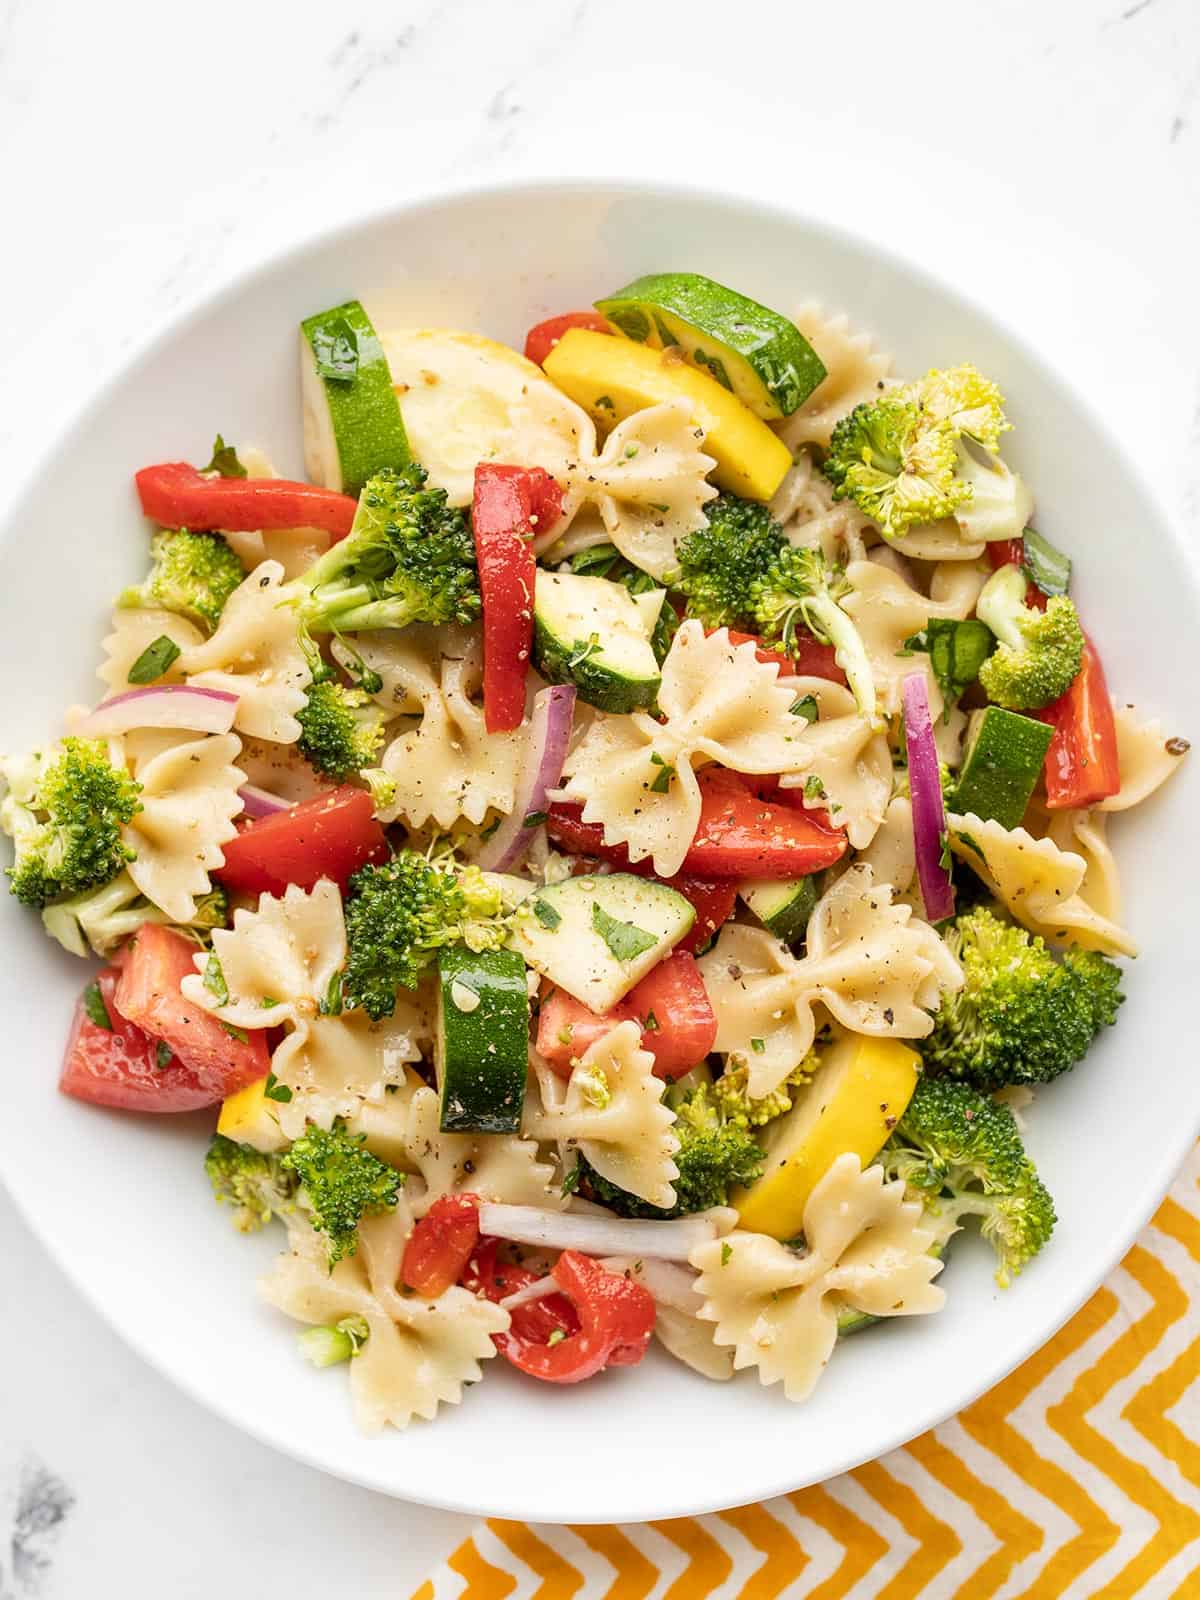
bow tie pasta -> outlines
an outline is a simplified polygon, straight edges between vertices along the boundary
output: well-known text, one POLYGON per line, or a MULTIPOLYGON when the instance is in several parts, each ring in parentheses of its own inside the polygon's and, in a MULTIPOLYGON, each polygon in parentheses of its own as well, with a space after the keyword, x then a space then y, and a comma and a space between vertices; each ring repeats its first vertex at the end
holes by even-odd
POLYGON ((818 303, 808 302, 795 314, 795 324, 820 356, 827 375, 795 413, 779 429, 780 435, 793 451, 808 443, 828 447, 836 423, 860 404, 876 400, 892 369, 892 357, 875 350, 870 337, 853 331, 848 317, 843 314, 829 315, 818 303))
POLYGON ((753 643, 734 645, 725 629, 708 636, 694 619, 680 626, 663 666, 658 701, 663 723, 643 712, 627 716, 599 715, 566 761, 563 798, 584 803, 583 820, 604 823, 605 844, 627 844, 631 861, 652 857, 656 873, 668 877, 679 871, 699 823, 701 801, 694 770, 708 760, 747 774, 799 771, 808 760, 807 725, 790 711, 796 697, 789 680, 781 679, 776 666, 758 661, 753 643))
MULTIPOLYGON (((676 1204, 673 1183, 679 1172, 673 1158, 680 1144, 672 1129, 675 1114, 661 1101, 666 1083, 653 1074, 654 1056, 639 1047, 640 1027, 631 1020, 620 1024, 588 1048, 558 1101, 527 1106, 522 1127, 532 1139, 570 1141, 602 1178, 654 1206, 666 1209, 676 1204)), ((549 1074, 542 1076, 543 1096, 554 1091, 549 1074)))
POLYGON ((893 789, 893 763, 886 737, 857 712, 853 695, 841 686, 824 679, 796 677, 788 681, 796 698, 811 696, 818 708, 818 719, 808 725, 805 735, 806 763, 803 769, 782 776, 781 789, 801 789, 805 807, 825 810, 834 824, 845 828, 850 844, 857 850, 869 846, 883 820, 893 789))
POLYGON ((875 1317, 925 1314, 942 1309, 944 1293, 932 1284, 944 1263, 928 1253, 937 1235, 922 1223, 923 1207, 907 1198, 903 1181, 885 1183, 882 1167, 861 1168, 855 1155, 839 1156, 810 1196, 803 1215, 807 1254, 801 1255, 763 1234, 737 1232, 697 1248, 689 1259, 701 1274, 696 1287, 705 1300, 698 1316, 715 1324, 714 1343, 733 1348, 735 1369, 756 1368, 763 1386, 782 1382, 789 1401, 807 1399, 823 1373, 837 1341, 838 1309, 847 1308, 875 1317))
POLYGON ((430 1088, 420 1088, 411 1098, 405 1132, 407 1161, 424 1179, 425 1194, 413 1203, 419 1215, 443 1195, 471 1191, 485 1199, 507 1203, 545 1206, 561 1204, 561 1194, 553 1187, 555 1166, 540 1159, 536 1139, 444 1133, 440 1131, 438 1095, 430 1088))
POLYGON ((435 1300, 401 1296, 396 1287, 406 1237, 413 1221, 403 1197, 393 1213, 365 1220, 359 1226, 359 1251, 329 1270, 318 1238, 307 1241, 293 1230, 293 1246, 259 1282, 262 1298, 299 1322, 329 1327, 350 1316, 364 1319, 368 1334, 349 1363, 349 1378, 356 1421, 366 1435, 378 1434, 385 1425, 403 1429, 415 1416, 431 1421, 441 1404, 459 1404, 465 1386, 482 1378, 480 1363, 497 1354, 492 1336, 509 1328, 509 1313, 459 1287, 451 1287, 435 1300))
POLYGON ((176 663, 191 684, 220 690, 240 696, 233 726, 241 733, 283 744, 295 743, 302 731, 295 714, 304 706, 313 675, 300 640, 295 613, 289 605, 282 564, 266 560, 229 597, 213 637, 184 651, 176 663))
POLYGON ((1131 706, 1114 706, 1114 712, 1120 782, 1118 793, 1099 802, 1098 809, 1103 812, 1123 811, 1139 804, 1153 793, 1179 769, 1189 746, 1187 741, 1166 737, 1158 720, 1142 722, 1131 706))
MULTIPOLYGON (((180 653, 201 645, 205 636, 192 622, 179 614, 156 608, 118 608, 112 612, 112 629, 102 642, 104 658, 96 673, 112 695, 128 692, 131 686, 129 673, 149 647, 161 638, 168 638, 180 653)), ((175 658, 163 672, 149 681, 156 683, 177 683, 182 681, 184 674, 175 658)))
POLYGON ((870 868, 859 863, 845 872, 817 904, 809 923, 806 955, 799 960, 773 934, 748 926, 726 925, 713 949, 698 963, 718 1022, 714 1048, 747 1068, 749 1095, 756 1100, 771 1094, 802 1061, 812 1046, 818 1029, 813 1007, 819 1003, 850 1031, 882 1037, 918 1039, 929 1035, 940 996, 963 986, 962 968, 934 929, 915 917, 910 906, 893 903, 891 887, 875 881, 870 868))
POLYGON ((432 630, 406 630, 391 652, 392 689, 401 687, 420 702, 423 711, 419 725, 398 735, 386 748, 380 764, 395 785, 394 799, 380 813, 386 820, 402 819, 409 827, 421 827, 431 820, 446 829, 462 817, 479 826, 491 808, 507 814, 514 804, 517 772, 523 748, 523 731, 487 733, 483 713, 475 699, 482 677, 482 654, 479 641, 457 629, 444 633, 440 647, 432 630))

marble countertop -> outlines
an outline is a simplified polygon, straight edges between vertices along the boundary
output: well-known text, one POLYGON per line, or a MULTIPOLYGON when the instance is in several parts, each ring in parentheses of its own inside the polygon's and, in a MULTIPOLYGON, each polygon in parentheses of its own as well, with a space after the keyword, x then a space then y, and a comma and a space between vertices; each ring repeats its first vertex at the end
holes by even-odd
MULTIPOLYGON (((682 179, 793 205, 881 239, 967 289, 1087 389, 1194 532, 1200 521, 1200 12, 1193 0, 1008 0, 911 6, 862 0, 854 7, 647 0, 348 0, 344 5, 217 0, 187 11, 142 0, 0 0, 0 340, 9 387, 0 392, 0 483, 23 478, 59 425, 149 331, 256 261, 319 229, 442 183, 581 173, 682 179)), ((0 1600, 151 1597, 249 1596, 302 1581, 315 1594, 351 1587, 358 1600, 406 1596, 467 1521, 386 1500, 285 1461, 205 1414, 132 1356, 72 1291, 0 1192, 0 1256, 7 1288, 0 1325, 0 1600)))

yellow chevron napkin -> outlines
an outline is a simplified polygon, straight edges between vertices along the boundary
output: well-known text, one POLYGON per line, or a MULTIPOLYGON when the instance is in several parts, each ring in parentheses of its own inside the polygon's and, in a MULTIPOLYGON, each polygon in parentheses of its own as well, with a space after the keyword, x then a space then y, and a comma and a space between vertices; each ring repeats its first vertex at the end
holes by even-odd
POLYGON ((635 1525, 559 1527, 493 1520, 483 1521, 414 1594, 416 1600, 868 1600, 1200 1600, 1200 1153, 1197 1149, 1153 1220, 1112 1277, 1050 1343, 968 1410, 907 1446, 839 1478, 758 1505, 706 1516, 635 1525))

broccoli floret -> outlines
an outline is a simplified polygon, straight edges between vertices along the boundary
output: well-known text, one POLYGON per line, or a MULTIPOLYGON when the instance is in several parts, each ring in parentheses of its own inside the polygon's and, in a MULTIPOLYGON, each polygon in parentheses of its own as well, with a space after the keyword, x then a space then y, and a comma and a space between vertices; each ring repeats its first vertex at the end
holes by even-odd
POLYGON ((901 1177, 920 1196, 944 1240, 964 1215, 981 1218, 981 1231, 998 1255, 997 1281, 1003 1288, 1048 1242, 1056 1221, 1053 1202, 1025 1151, 1011 1110, 966 1084, 923 1076, 880 1158, 890 1177, 901 1177))
POLYGON ((767 643, 779 642, 789 653, 794 649, 798 627, 803 623, 816 638, 835 647, 837 661, 846 675, 860 713, 871 722, 876 721, 876 691, 867 650, 854 623, 838 602, 849 590, 844 571, 828 562, 818 548, 784 546, 764 576, 754 583, 753 613, 756 630, 767 643))
POLYGON ((766 506, 723 493, 706 506, 707 526, 694 531, 681 541, 678 552, 681 572, 675 585, 687 598, 688 615, 699 619, 707 627, 755 628, 756 584, 765 578, 788 542, 766 506))
POLYGON ((999 436, 1009 428, 998 389, 969 364, 941 371, 932 371, 916 382, 891 389, 877 401, 861 404, 836 425, 822 468, 838 499, 850 499, 892 540, 916 526, 954 515, 971 539, 1019 537, 1033 505, 1022 481, 1009 471, 998 456, 999 436))
POLYGON ((141 787, 124 768, 110 762, 105 741, 68 737, 55 747, 23 757, 0 759, 0 774, 8 788, 0 807, 0 828, 14 839, 15 863, 8 870, 11 890, 22 903, 41 907, 63 896, 82 894, 112 880, 136 854, 122 839, 121 830, 141 808, 141 787))
POLYGON ((315 1228, 326 1235, 329 1267, 356 1251, 358 1223, 365 1217, 394 1208, 406 1176, 365 1149, 365 1135, 351 1135, 339 1118, 328 1131, 311 1125, 280 1159, 280 1167, 297 1178, 301 1187, 300 1202, 315 1228))
POLYGON ((398 471, 386 469, 371 477, 362 491, 351 532, 301 575, 295 585, 302 624, 309 632, 350 631, 373 628, 400 628, 417 621, 433 624, 469 623, 479 618, 481 606, 473 536, 464 512, 448 505, 445 490, 424 488, 426 472, 415 464, 398 471))
POLYGON ((739 1121, 727 1120, 711 1088, 703 1082, 689 1089, 669 1088, 663 1098, 677 1112, 674 1130, 681 1144, 674 1158, 680 1174, 675 1181, 676 1203, 671 1209, 654 1207, 601 1177, 582 1157, 578 1158, 594 1198, 622 1216, 665 1219, 690 1214, 726 1203, 730 1188, 752 1183, 762 1174, 763 1153, 753 1137, 739 1121))
POLYGON ((978 618, 989 627, 998 640, 998 647, 980 668, 979 681, 991 701, 1013 710, 1035 710, 1058 700, 1070 687, 1082 665, 1084 638, 1075 605, 1067 596, 1050 597, 1044 613, 1026 604, 1027 580, 1019 566, 1009 564, 995 572, 982 589, 977 605, 978 618))
MULTIPOLYGON (((61 901, 42 910, 42 920, 47 932, 71 953, 85 957, 89 951, 106 958, 146 922, 179 926, 163 911, 143 896, 127 872, 121 872, 109 883, 96 890, 61 901)), ((196 900, 195 914, 185 926, 190 930, 207 930, 228 925, 228 898, 224 888, 217 886, 196 900)))
POLYGON ((242 1232, 253 1232, 266 1225, 273 1216, 283 1216, 295 1210, 299 1180, 277 1155, 265 1154, 248 1145, 238 1143, 218 1133, 213 1135, 205 1159, 205 1168, 217 1200, 234 1206, 234 1225, 242 1232))
POLYGON ((1013 1084, 1047 1082, 1080 1061, 1101 1028, 1114 1023, 1121 1000, 1119 967, 1097 952, 1069 951, 1057 960, 1041 938, 1001 920, 984 906, 960 914, 943 936, 964 967, 964 989, 944 996, 931 1033, 917 1045, 929 1071, 966 1080, 981 1089, 991 1090, 1013 1084))
POLYGON ((302 730, 296 747, 318 771, 341 782, 376 763, 383 739, 386 714, 363 689, 346 687, 326 668, 309 688, 305 705, 296 714, 302 730))
POLYGON ((397 989, 413 989, 442 946, 465 943, 475 951, 498 947, 508 937, 500 890, 478 868, 435 865, 417 852, 404 850, 384 864, 363 867, 351 877, 345 909, 348 949, 343 985, 346 1003, 360 1007, 375 1020, 393 1014, 397 989))
POLYGON ((125 589, 116 603, 123 608, 158 607, 185 615, 210 632, 216 627, 227 600, 246 577, 239 558, 221 536, 210 533, 194 533, 185 530, 163 530, 154 535, 151 542, 152 570, 142 584, 125 589))
POLYGON ((729 1064, 713 1085, 712 1094, 724 1122, 747 1129, 764 1126, 790 1110, 793 1103, 792 1091, 809 1083, 820 1061, 814 1048, 772 1093, 758 1099, 751 1098, 748 1092, 749 1067, 747 1063, 729 1064))

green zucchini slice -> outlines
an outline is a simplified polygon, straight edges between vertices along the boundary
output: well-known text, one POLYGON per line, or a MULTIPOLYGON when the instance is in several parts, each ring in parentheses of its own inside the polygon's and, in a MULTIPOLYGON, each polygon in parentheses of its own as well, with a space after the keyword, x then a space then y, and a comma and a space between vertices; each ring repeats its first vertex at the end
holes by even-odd
POLYGON ((370 476, 383 468, 403 468, 413 460, 388 364, 377 335, 361 304, 356 299, 309 317, 301 323, 301 361, 305 462, 310 479, 324 487, 356 496, 370 476))
POLYGON ((483 1134, 518 1134, 528 1068, 529 1010, 525 963, 516 951, 505 949, 477 953, 456 945, 440 952, 438 964, 438 1003, 435 1054, 440 1100, 441 1131, 483 1134))

